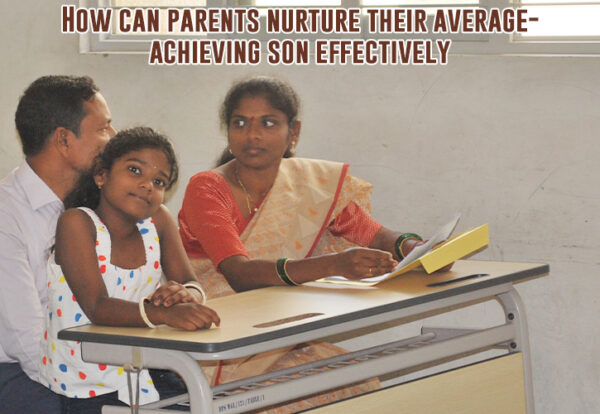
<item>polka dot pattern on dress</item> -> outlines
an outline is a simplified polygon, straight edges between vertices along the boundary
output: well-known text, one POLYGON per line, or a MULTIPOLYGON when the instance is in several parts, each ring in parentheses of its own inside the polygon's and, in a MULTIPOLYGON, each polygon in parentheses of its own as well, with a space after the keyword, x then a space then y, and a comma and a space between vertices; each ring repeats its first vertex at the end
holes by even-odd
MULTIPOLYGON (((127 378, 122 367, 115 367, 104 364, 92 364, 82 361, 80 347, 73 342, 57 340, 57 335, 60 330, 70 327, 90 323, 89 319, 81 309, 76 297, 70 289, 58 265, 51 260, 48 269, 48 309, 45 314, 47 327, 42 343, 39 362, 40 370, 40 381, 55 392, 74 398, 79 397, 92 397, 116 391, 122 401, 128 402, 127 378)), ((160 264, 160 246, 155 227, 149 219, 141 221, 138 225, 146 257, 145 264, 135 269, 120 268, 111 263, 111 243, 109 231, 98 219, 93 212, 88 212, 96 225, 96 237, 95 246, 99 272, 110 297, 136 302, 142 297, 151 295, 159 285, 162 272, 160 264)), ((140 403, 144 404, 158 400, 158 395, 146 370, 140 372, 140 379, 144 389, 140 394, 140 403)))

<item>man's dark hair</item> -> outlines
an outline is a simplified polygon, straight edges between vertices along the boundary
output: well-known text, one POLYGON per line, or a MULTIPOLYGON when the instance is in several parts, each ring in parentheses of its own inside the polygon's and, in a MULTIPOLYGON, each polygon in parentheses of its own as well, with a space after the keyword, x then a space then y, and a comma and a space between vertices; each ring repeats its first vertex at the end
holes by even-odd
POLYGON ((90 77, 61 76, 44 76, 34 81, 25 91, 21 97, 15 115, 15 124, 21 140, 23 151, 26 156, 34 156, 43 150, 50 135, 56 128, 63 127, 71 131, 78 137, 81 122, 86 114, 84 103, 94 96, 99 90, 90 77))

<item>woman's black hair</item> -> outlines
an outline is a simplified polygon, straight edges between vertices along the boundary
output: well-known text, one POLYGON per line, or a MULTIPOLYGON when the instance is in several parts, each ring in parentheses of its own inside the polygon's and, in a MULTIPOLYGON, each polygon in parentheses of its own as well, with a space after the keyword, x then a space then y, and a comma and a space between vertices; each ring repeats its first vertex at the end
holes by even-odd
POLYGON ((110 171, 114 163, 118 159, 131 152, 149 148, 158 149, 164 153, 170 166, 170 174, 166 189, 170 189, 178 179, 179 169, 174 149, 168 137, 148 127, 136 127, 120 131, 108 142, 103 150, 95 159, 92 169, 81 176, 76 186, 67 196, 64 202, 65 208, 86 207, 93 209, 97 208, 100 200, 100 192, 93 177, 103 171, 110 171))
MULTIPOLYGON (((270 106, 281 111, 286 115, 289 127, 294 127, 296 123, 300 105, 298 96, 292 87, 287 83, 279 79, 265 76, 257 76, 235 83, 228 92, 221 106, 220 113, 220 119, 221 125, 224 130, 228 130, 233 111, 238 107, 242 99, 250 97, 262 97, 266 99, 270 106)), ((215 165, 220 166, 235 158, 226 148, 215 165)), ((284 155, 285 159, 294 155, 287 149, 284 155)))

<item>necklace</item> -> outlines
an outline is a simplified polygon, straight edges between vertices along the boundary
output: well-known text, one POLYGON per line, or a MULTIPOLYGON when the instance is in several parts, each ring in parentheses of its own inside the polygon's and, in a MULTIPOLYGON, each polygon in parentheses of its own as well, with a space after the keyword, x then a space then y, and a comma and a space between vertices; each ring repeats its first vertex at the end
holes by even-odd
POLYGON ((234 175, 239 185, 243 190, 245 194, 248 211, 251 214, 259 209, 256 207, 252 208, 251 205, 254 204, 250 195, 238 174, 238 169, 237 164, 236 162, 234 169, 234 175))

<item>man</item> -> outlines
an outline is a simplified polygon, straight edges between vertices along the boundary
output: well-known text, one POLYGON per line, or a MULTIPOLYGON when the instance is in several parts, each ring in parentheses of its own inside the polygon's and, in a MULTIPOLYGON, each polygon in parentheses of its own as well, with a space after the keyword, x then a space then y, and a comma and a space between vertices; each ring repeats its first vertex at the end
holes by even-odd
POLYGON ((26 160, 0 183, 0 413, 59 413, 61 409, 60 397, 38 383, 39 346, 44 330, 47 296, 46 265, 54 240, 57 219, 63 210, 63 199, 74 187, 81 173, 89 169, 94 158, 115 133, 111 123, 111 115, 105 100, 89 77, 45 76, 34 81, 25 91, 19 102, 15 116, 15 121, 26 160))

